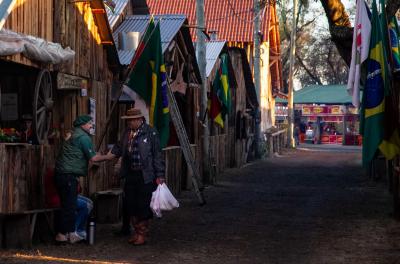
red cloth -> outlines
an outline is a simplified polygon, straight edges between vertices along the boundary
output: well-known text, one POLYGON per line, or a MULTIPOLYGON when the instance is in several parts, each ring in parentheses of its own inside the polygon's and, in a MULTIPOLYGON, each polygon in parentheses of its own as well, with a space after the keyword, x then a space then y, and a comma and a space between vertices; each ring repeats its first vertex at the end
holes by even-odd
POLYGON ((60 200, 54 181, 54 170, 50 168, 47 168, 45 179, 44 184, 45 182, 45 204, 46 208, 55 208, 60 207, 60 200))

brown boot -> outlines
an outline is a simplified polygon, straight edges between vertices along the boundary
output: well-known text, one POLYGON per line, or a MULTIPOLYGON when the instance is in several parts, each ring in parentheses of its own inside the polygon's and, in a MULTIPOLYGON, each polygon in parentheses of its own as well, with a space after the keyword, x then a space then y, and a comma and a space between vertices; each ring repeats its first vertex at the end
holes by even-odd
POLYGON ((147 220, 143 220, 137 224, 137 228, 136 235, 137 233, 137 238, 133 243, 134 246, 145 245, 149 230, 149 221, 147 220))
POLYGON ((140 228, 138 224, 139 224, 138 219, 135 217, 131 217, 131 223, 134 228, 134 232, 130 239, 129 238, 128 243, 132 243, 133 244, 138 238, 138 232, 139 228, 140 228))

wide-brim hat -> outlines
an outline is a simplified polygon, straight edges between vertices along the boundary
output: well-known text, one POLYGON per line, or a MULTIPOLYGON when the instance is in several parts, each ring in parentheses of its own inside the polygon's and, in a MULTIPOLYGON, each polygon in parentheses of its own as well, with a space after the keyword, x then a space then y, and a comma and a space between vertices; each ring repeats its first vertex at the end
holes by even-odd
POLYGON ((127 110, 126 115, 122 116, 121 119, 132 119, 143 118, 144 116, 141 111, 141 110, 136 108, 132 108, 127 110))

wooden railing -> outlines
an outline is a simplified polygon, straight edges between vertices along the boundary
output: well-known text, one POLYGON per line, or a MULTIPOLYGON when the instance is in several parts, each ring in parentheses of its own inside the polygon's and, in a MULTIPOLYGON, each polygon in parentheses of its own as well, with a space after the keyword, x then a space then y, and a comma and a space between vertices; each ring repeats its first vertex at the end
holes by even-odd
POLYGON ((272 157, 274 153, 281 153, 282 149, 286 147, 287 139, 287 129, 283 129, 275 132, 265 132, 267 150, 266 148, 268 158, 269 157, 272 157))

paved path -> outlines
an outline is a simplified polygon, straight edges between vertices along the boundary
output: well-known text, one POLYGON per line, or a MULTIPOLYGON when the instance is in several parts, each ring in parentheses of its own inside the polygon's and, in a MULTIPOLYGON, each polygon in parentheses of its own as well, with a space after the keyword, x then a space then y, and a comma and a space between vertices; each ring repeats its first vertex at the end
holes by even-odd
MULTIPOLYGON (((308 264, 334 263, 391 264, 400 263, 400 224, 391 217, 391 200, 384 182, 375 182, 365 178, 360 163, 360 153, 355 151, 331 152, 325 151, 295 150, 268 160, 255 162, 241 169, 228 170, 219 180, 218 185, 206 188, 207 205, 198 208, 194 194, 188 191, 180 197, 181 209, 166 213, 163 219, 154 221, 149 244, 141 247, 133 247, 127 244, 125 239, 112 236, 110 231, 117 226, 103 225, 99 226, 97 244, 92 247, 86 245, 50 246, 41 245, 30 251, 3 251, 0 255, 0 263, 24 263, 23 255, 19 257, 13 254, 18 253, 26 254, 38 259, 38 255, 67 258, 59 263, 70 263, 75 260, 83 263, 88 260, 107 261, 107 263, 193 263, 224 263, 253 264, 257 263, 308 264)), ((30 263, 49 262, 29 260, 30 263)))

